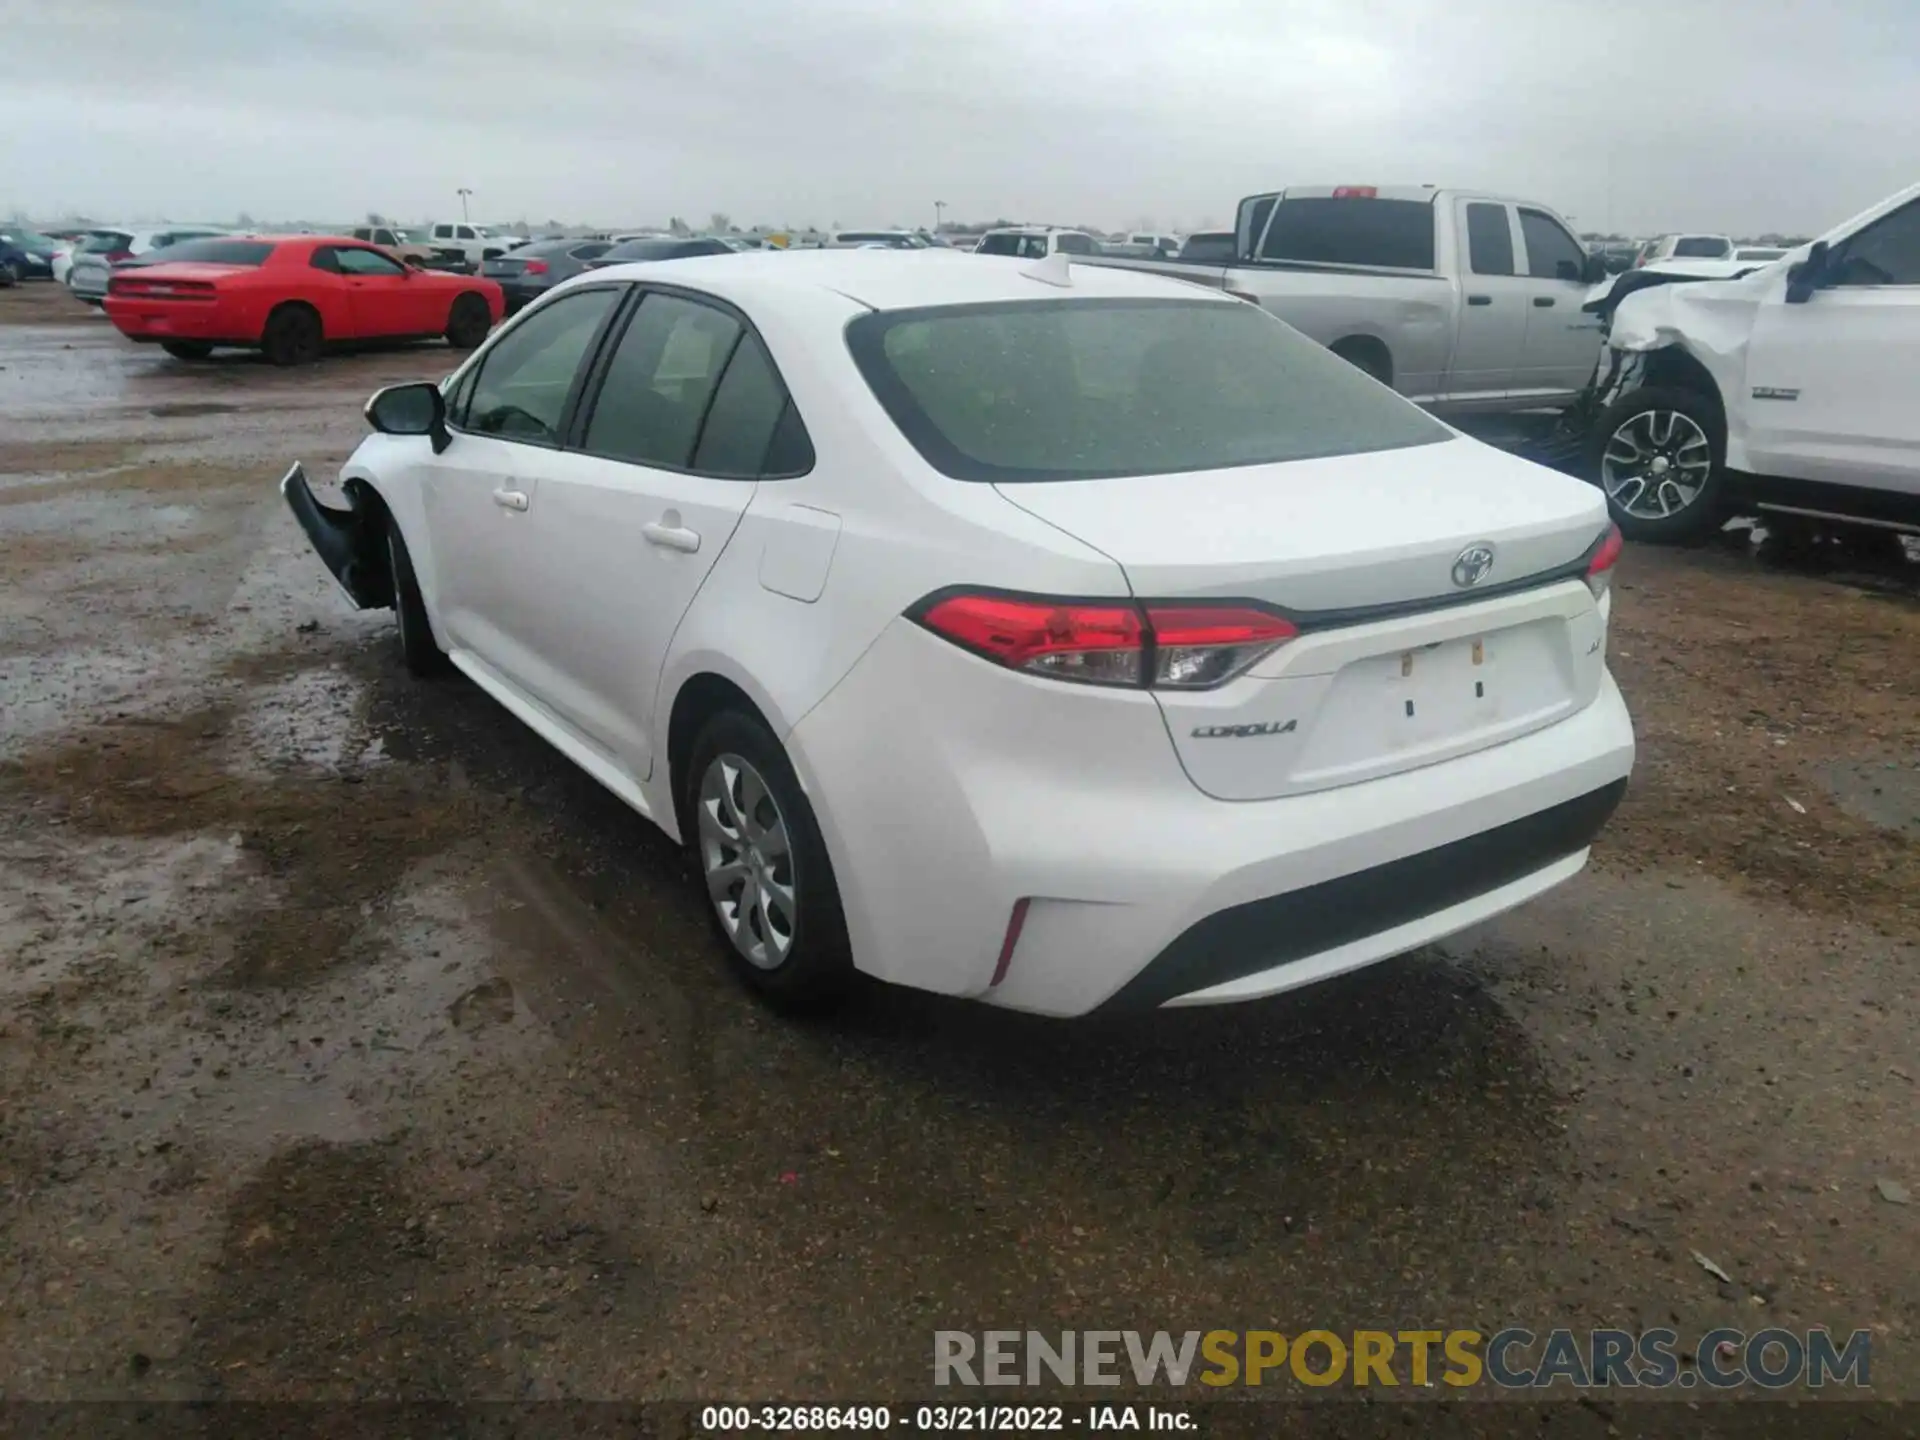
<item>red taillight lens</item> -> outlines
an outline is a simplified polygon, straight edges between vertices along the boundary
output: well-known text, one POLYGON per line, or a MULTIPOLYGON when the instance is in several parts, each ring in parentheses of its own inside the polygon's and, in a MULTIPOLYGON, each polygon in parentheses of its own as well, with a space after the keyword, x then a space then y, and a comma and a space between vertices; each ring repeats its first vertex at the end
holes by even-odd
POLYGON ((1376 186, 1362 186, 1351 185, 1334 187, 1333 198, 1340 199, 1363 198, 1377 198, 1378 191, 1376 186))
POLYGON ((1131 687, 1197 689, 1215 686, 1240 673, 1298 631, 1285 617, 1241 604, 1105 604, 963 593, 939 599, 916 615, 921 624, 947 639, 1009 668, 1081 683, 1131 687))
POLYGON ((1610 586, 1610 573, 1623 551, 1623 537, 1617 525, 1611 525, 1594 553, 1587 570, 1587 583, 1597 599, 1606 594, 1610 586))
POLYGON ((529 260, 524 263, 523 274, 548 274, 549 266, 544 260, 529 260))

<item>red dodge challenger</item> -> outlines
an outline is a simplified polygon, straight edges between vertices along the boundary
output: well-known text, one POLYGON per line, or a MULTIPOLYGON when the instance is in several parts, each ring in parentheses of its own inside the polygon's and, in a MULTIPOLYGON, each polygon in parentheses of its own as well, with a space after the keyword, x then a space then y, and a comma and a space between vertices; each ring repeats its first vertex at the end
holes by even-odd
POLYGON ((119 330, 135 341, 159 344, 176 359, 203 359, 216 347, 258 348, 276 365, 311 362, 331 343, 444 336, 456 349, 477 347, 503 315, 503 291, 494 281, 412 268, 382 249, 352 239, 328 236, 254 237, 217 237, 183 243, 114 269, 103 307, 119 330))

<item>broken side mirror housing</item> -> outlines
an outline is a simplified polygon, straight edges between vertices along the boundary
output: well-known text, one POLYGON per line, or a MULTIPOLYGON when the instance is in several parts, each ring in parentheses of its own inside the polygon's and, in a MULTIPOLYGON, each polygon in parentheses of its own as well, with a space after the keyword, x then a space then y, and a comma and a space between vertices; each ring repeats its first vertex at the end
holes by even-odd
POLYGON ((1787 304, 1805 304, 1822 282, 1830 247, 1826 241, 1818 241, 1811 246, 1805 259, 1793 264, 1787 272, 1787 287, 1784 299, 1787 304))
POLYGON ((365 409, 366 420, 373 429, 383 434, 430 437, 435 454, 443 452, 450 443, 451 435, 447 428, 445 399, 437 383, 423 381, 405 383, 386 387, 372 396, 365 409))

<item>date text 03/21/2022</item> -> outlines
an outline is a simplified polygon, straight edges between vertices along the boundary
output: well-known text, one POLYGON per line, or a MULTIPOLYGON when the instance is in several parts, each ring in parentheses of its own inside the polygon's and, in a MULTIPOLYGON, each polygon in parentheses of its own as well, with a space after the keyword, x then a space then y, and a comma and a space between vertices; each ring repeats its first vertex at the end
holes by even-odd
POLYGON ((804 1405, 706 1406, 699 1415, 702 1434, 831 1432, 880 1435, 897 1429, 905 1433, 996 1433, 1020 1435, 1071 1431, 1150 1431, 1168 1433, 1189 1432, 1198 1428, 1193 1416, 1180 1408, 1140 1404, 1076 1405, 939 1405, 896 1409, 886 1406, 852 1405, 804 1405))

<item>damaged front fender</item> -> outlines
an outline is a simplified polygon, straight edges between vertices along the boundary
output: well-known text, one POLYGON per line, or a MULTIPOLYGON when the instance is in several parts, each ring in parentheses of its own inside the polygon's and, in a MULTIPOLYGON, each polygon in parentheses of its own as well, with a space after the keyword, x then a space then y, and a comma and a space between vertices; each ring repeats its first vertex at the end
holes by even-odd
POLYGON ((293 464, 280 483, 281 494, 314 549, 352 603, 359 609, 386 608, 392 605, 392 588, 382 544, 384 526, 378 503, 350 484, 346 492, 349 508, 344 510, 322 504, 314 495, 300 464, 293 464))

